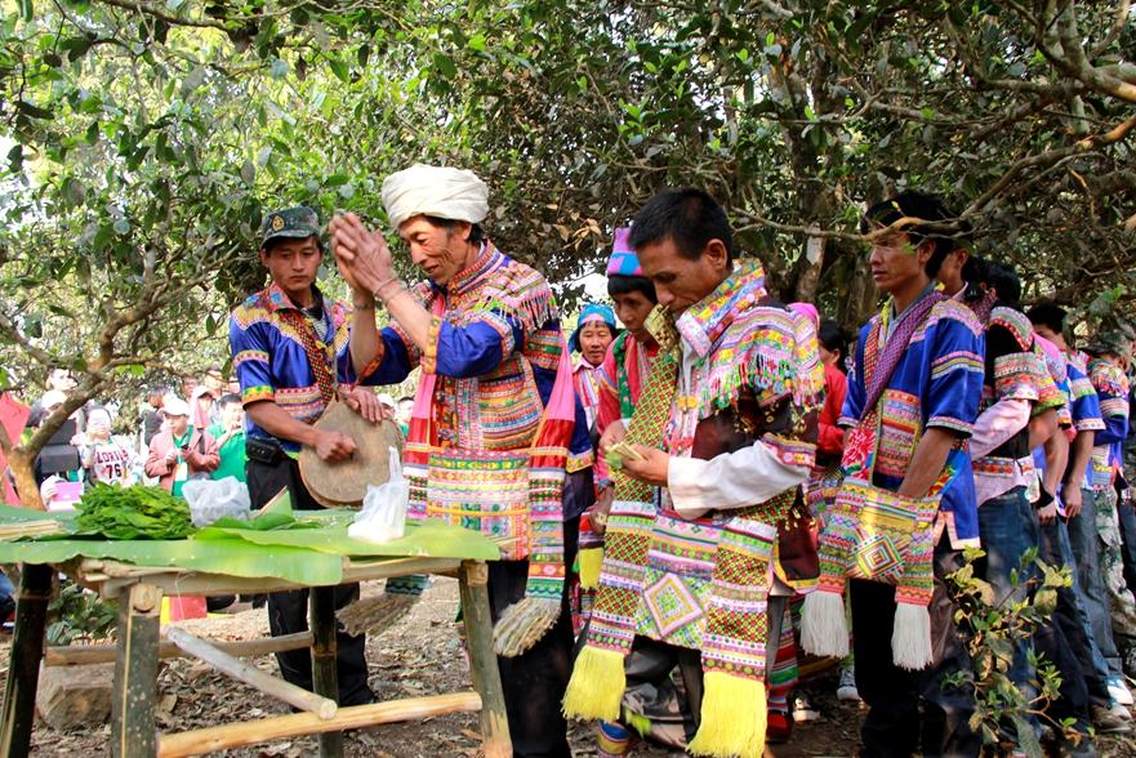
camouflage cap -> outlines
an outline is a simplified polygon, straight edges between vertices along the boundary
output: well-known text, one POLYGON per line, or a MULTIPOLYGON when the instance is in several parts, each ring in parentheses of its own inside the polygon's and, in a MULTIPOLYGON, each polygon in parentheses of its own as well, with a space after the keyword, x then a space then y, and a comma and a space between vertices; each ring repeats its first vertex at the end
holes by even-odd
POLYGON ((270 212, 263 218, 260 231, 262 247, 272 240, 280 238, 301 239, 313 236, 319 237, 321 230, 318 215, 312 208, 305 206, 297 206, 270 212))
POLYGON ((1126 360, 1132 359, 1131 347, 1132 339, 1123 332, 1117 329, 1110 329, 1098 333, 1094 339, 1085 347, 1085 351, 1093 355, 1113 354, 1126 360))
POLYGON ((1136 340, 1136 328, 1130 320, 1117 316, 1114 329, 1120 333, 1121 335, 1129 340, 1136 340))

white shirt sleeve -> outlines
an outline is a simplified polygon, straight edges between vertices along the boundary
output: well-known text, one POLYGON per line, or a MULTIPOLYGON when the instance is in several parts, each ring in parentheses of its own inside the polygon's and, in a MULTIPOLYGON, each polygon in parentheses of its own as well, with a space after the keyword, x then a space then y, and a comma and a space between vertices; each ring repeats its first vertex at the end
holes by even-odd
POLYGON ((777 495, 806 481, 810 472, 809 468, 784 464, 760 439, 749 447, 730 453, 724 453, 710 460, 671 457, 668 470, 668 487, 674 509, 685 518, 696 518, 713 509, 724 510, 741 508, 762 503, 777 495))
POLYGON ((1032 407, 1029 400, 1014 398, 1004 398, 996 402, 980 414, 975 423, 969 443, 970 454, 973 459, 984 457, 997 448, 1023 429, 1029 424, 1032 407))

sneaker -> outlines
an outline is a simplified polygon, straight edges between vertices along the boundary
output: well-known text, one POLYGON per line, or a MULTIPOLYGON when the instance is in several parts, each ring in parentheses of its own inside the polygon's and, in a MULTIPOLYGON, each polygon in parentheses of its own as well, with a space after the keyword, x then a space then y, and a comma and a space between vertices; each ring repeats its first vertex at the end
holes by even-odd
POLYGON ((1108 709, 1110 713, 1126 722, 1131 722, 1133 717, 1129 709, 1126 707, 1114 702, 1108 709))
POLYGON ((800 723, 818 720, 821 714, 811 704, 806 695, 799 694, 794 696, 792 703, 792 715, 795 722, 800 723))
POLYGON ((1093 706, 1091 710, 1092 722, 1097 734, 1126 734, 1132 731, 1132 723, 1121 718, 1110 709, 1106 709, 1101 706, 1093 706))
POLYGON ((1117 677, 1109 677, 1107 685, 1110 696, 1115 702, 1123 706, 1132 706, 1136 703, 1131 692, 1121 678, 1117 677))
POLYGON ((839 700, 857 702, 861 701, 856 684, 854 670, 851 666, 841 670, 839 682, 836 693, 839 700))

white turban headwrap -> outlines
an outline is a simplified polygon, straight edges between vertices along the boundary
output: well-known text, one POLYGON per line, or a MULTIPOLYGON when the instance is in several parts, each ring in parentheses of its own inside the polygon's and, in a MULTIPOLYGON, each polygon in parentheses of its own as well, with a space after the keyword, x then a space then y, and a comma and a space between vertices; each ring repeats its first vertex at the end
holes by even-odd
POLYGON ((384 181, 382 187, 382 200, 391 222, 396 228, 413 216, 422 214, 450 220, 463 221, 473 224, 481 222, 488 214, 488 187, 471 170, 415 164, 409 168, 390 175, 384 181))

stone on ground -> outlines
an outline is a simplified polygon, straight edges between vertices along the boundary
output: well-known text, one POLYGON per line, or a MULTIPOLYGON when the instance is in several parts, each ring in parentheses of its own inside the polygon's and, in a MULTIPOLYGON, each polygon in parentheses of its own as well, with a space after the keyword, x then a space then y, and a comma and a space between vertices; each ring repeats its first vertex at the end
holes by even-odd
POLYGON ((54 729, 63 730, 81 726, 98 726, 108 721, 111 710, 114 663, 105 663, 75 666, 41 666, 36 701, 36 711, 40 718, 54 729))

